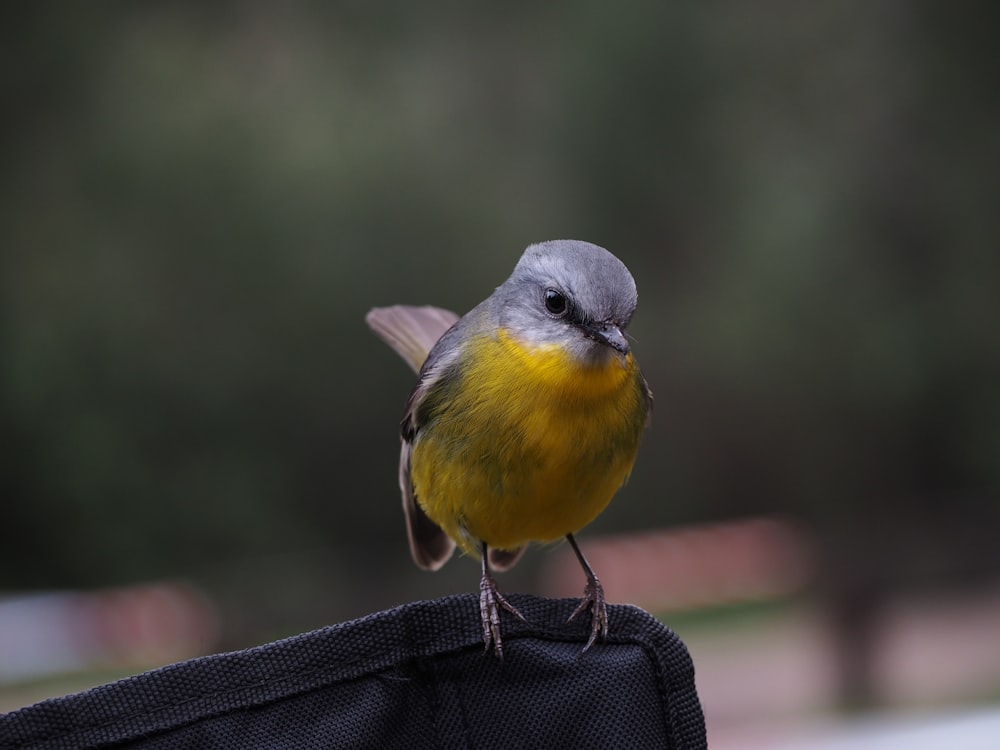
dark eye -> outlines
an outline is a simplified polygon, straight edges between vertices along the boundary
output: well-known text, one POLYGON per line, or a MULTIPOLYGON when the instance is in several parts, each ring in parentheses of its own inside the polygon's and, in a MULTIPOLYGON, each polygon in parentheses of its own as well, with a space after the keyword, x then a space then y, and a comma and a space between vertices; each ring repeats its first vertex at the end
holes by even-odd
POLYGON ((562 316, 566 314, 568 307, 566 299, 564 295, 558 291, 550 288, 545 291, 545 306, 547 311, 551 314, 557 316, 562 316))

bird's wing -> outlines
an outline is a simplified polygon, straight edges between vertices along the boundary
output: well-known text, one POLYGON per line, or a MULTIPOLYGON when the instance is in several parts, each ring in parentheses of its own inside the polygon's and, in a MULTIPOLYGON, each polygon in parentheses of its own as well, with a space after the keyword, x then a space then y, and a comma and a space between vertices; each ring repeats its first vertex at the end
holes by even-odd
POLYGON ((440 387, 441 379, 450 377, 448 366, 457 357, 457 351, 444 346, 435 349, 420 371, 420 378, 410 395, 404 416, 400 424, 402 442, 399 469, 399 480, 412 557, 419 567, 430 570, 436 570, 443 566, 455 551, 456 543, 424 511, 417 501, 414 492, 411 470, 411 459, 414 445, 422 425, 422 417, 420 407, 435 387, 440 387))
POLYGON ((453 312, 432 306, 413 306, 398 305, 371 309, 365 319, 370 328, 407 362, 415 372, 419 372, 433 346, 440 338, 460 317, 453 312))
POLYGON ((642 386, 644 392, 647 410, 646 414, 645 427, 647 428, 651 426, 652 422, 654 401, 653 394, 644 376, 641 376, 642 386))
POLYGON ((451 311, 429 306, 396 306, 372 309, 365 318, 369 326, 421 376, 410 396, 401 426, 402 442, 399 469, 399 481, 410 549, 413 559, 419 567, 430 570, 438 570, 453 554, 456 544, 421 508, 414 495, 411 474, 411 459, 414 439, 418 430, 418 408, 453 358, 454 351, 434 356, 434 361, 428 361, 428 355, 444 334, 459 320, 459 316, 451 311))
POLYGON ((501 550, 493 547, 489 547, 487 552, 489 564, 492 570, 503 572, 511 568, 520 560, 527 548, 527 544, 512 550, 501 550))
POLYGON ((408 538, 412 556, 416 564, 421 568, 434 571, 439 569, 450 559, 457 545, 423 510, 417 502, 413 491, 410 464, 413 442, 404 438, 401 448, 399 479, 408 538))

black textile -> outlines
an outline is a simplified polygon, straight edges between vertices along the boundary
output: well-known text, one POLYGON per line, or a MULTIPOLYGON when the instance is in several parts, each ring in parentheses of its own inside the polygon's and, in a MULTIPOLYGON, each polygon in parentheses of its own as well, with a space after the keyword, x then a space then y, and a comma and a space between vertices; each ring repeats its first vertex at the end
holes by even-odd
POLYGON ((259 647, 191 660, 66 697, 49 700, 0 716, 0 748, 247 748, 491 748, 706 748, 704 720, 694 684, 694 669, 686 648, 675 634, 639 608, 609 605, 610 636, 582 655, 589 625, 584 616, 567 625, 565 621, 578 602, 513 595, 509 598, 528 620, 527 625, 503 614, 504 661, 483 650, 478 598, 473 594, 411 604, 259 647))

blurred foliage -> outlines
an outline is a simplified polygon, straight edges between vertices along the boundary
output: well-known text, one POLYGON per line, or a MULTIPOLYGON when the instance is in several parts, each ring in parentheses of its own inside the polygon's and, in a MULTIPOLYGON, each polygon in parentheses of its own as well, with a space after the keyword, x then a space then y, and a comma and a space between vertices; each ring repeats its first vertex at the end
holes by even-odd
MULTIPOLYGON (((608 246, 634 270, 642 299, 633 327, 637 353, 656 395, 656 414, 631 483, 594 527, 621 530, 778 510, 812 524, 824 544, 833 586, 923 584, 997 572, 993 538, 1000 525, 1000 255, 997 251, 1000 143, 994 4, 761 4, 596 3, 433 8, 406 3, 25 5, 3 11, 0 76, 6 105, 0 142, 0 439, 6 447, 1 473, 0 588, 97 585, 176 575, 243 586, 246 597, 323 598, 318 619, 425 592, 409 567, 396 486, 397 424, 413 377, 362 325, 368 307, 395 302, 434 303, 464 312, 502 281, 527 243, 562 236, 608 246)), ((475 572, 463 568, 439 585, 471 586, 475 572)))

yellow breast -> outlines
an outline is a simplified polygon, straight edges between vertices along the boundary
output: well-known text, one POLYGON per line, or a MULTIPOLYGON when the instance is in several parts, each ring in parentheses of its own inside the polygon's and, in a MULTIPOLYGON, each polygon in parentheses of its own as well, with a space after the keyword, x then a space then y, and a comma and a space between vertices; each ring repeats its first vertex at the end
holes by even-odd
POLYGON ((496 548, 513 549, 531 541, 551 541, 583 528, 603 510, 626 479, 635 459, 647 411, 645 385, 632 355, 613 356, 599 366, 583 366, 556 347, 526 347, 504 333, 471 341, 454 376, 442 380, 421 407, 422 425, 414 442, 411 465, 415 497, 426 513, 467 551, 474 551, 477 538, 496 548))

